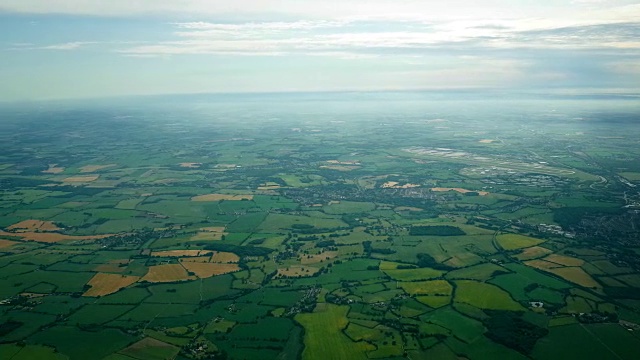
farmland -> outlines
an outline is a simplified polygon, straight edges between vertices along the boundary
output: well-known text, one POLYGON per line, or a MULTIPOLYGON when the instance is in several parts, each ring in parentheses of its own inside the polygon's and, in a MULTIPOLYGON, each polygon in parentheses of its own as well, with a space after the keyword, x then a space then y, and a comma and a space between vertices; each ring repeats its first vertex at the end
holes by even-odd
POLYGON ((513 100, 522 106, 494 107, 473 101, 452 107, 423 94, 413 94, 422 101, 412 103, 366 95, 348 102, 323 93, 312 100, 292 95, 219 98, 210 103, 188 97, 172 103, 150 99, 148 104, 88 105, 82 112, 62 105, 48 112, 0 106, 0 142, 0 345, 0 357, 11 359, 321 359, 524 359, 637 358, 640 326, 640 181, 640 149, 636 146, 640 128, 629 122, 638 111, 628 110, 630 100, 593 101, 513 100), (620 122, 615 126, 598 120, 608 114, 620 122), (604 115, 588 115, 586 107, 604 115))

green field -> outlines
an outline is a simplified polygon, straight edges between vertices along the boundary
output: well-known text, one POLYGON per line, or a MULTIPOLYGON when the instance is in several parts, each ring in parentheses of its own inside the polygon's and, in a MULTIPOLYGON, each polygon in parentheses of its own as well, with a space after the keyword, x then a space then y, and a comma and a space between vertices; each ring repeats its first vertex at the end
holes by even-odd
POLYGON ((324 359, 328 358, 341 359, 368 359, 364 352, 374 350, 372 346, 362 342, 358 343, 352 341, 340 331, 347 327, 348 323, 346 316, 349 309, 348 307, 342 307, 326 304, 320 304, 312 314, 300 314, 296 316, 295 320, 301 324, 306 330, 304 339, 305 349, 302 355, 304 359, 324 359))

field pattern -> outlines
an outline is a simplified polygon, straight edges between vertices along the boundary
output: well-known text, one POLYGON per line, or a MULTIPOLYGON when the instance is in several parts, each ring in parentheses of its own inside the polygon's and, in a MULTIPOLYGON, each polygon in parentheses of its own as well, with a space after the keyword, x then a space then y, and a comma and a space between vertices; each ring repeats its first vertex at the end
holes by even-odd
POLYGON ((295 94, 163 97, 134 100, 88 101, 81 106, 63 103, 29 107, 0 104, 0 310, 0 359, 104 359, 108 360, 299 359, 640 359, 640 220, 638 107, 634 98, 537 97, 532 99, 509 94, 468 102, 465 94, 459 96, 422 93, 295 94))

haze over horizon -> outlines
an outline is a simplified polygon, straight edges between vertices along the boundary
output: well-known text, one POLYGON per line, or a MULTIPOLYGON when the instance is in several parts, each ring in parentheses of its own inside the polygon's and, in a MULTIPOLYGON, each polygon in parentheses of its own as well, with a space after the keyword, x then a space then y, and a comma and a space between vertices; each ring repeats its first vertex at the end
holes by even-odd
POLYGON ((181 93, 228 92, 355 91, 487 88, 518 91, 527 90, 587 92, 638 92, 640 80, 640 2, 619 0, 506 1, 502 0, 485 1, 482 5, 468 0, 457 0, 448 2, 375 0, 366 2, 352 0, 304 1, 283 0, 277 3, 261 0, 242 0, 232 3, 198 0, 170 1, 28 0, 0 0, 0 53, 3 60, 0 69, 0 101, 11 101, 181 93))

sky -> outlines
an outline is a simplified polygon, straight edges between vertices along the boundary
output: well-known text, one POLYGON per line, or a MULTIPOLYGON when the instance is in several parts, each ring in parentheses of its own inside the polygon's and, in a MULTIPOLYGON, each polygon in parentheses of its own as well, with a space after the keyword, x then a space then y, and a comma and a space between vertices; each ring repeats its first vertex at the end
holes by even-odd
POLYGON ((94 98, 132 95, 257 92, 494 89, 512 91, 591 93, 640 93, 640 1, 612 0, 419 0, 109 0, 0 0, 0 101, 94 98))

